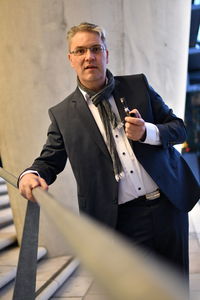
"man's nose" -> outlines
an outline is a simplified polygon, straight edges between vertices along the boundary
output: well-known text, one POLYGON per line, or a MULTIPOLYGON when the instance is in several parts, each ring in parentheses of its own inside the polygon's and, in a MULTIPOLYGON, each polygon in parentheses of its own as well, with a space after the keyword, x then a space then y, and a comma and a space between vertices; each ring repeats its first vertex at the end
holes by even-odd
POLYGON ((86 52, 85 57, 87 59, 94 59, 95 57, 94 53, 91 51, 92 50, 88 48, 86 52))

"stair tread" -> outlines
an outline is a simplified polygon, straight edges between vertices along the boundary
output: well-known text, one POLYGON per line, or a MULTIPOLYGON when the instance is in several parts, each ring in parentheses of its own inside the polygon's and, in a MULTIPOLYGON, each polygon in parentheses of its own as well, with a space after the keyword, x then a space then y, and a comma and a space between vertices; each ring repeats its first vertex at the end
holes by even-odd
MULTIPOLYGON (((15 247, 15 248, 5 250, 0 252, 0 288, 2 287, 10 281, 14 279, 16 274, 16 270, 18 261, 19 252, 20 248, 19 247, 15 247)), ((42 258, 47 252, 47 250, 43 247, 39 247, 38 250, 38 260, 42 258)))
POLYGON ((16 234, 16 232, 14 224, 7 226, 1 229, 0 230, 0 250, 1 250, 8 246, 13 244, 16 240, 17 239, 16 234))
POLYGON ((10 201, 9 203, 9 198, 8 194, 4 194, 6 195, 0 195, 0 208, 4 206, 9 205, 10 201))
POLYGON ((1 209, 0 212, 0 225, 4 224, 5 223, 13 220, 12 210, 9 206, 8 208, 1 209))
POLYGON ((0 178, 0 184, 4 184, 5 182, 5 181, 1 176, 0 178))
POLYGON ((7 193, 8 192, 7 187, 7 185, 5 184, 0 184, 0 195, 3 194, 7 193))
POLYGON ((12 225, 9 225, 1 229, 0 230, 0 234, 3 233, 12 233, 16 234, 16 229, 14 224, 10 224, 12 225))
MULTIPOLYGON (((44 299, 48 299, 63 283, 71 274, 78 265, 78 263, 76 260, 72 260, 72 256, 60 256, 62 257, 46 258, 38 263, 37 269, 36 286, 36 290, 40 289, 45 283, 45 287, 41 294, 40 293, 36 299, 40 300, 44 299), (46 286, 47 281, 49 284, 46 286), (53 281, 52 279, 53 276, 53 281)), ((0 292, 0 299, 5 300, 11 300, 12 298, 14 287, 14 282, 5 286, 0 292)), ((12 273, 11 272, 8 267, 8 272, 12 273)), ((1 272, 0 275, 1 277, 1 272)))

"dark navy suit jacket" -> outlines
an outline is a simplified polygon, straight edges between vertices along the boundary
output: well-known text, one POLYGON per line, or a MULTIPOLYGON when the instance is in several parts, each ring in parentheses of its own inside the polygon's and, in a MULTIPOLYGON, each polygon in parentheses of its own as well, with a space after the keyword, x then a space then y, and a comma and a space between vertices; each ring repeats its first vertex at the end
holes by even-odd
MULTIPOLYGON (((115 226, 117 218, 118 202, 118 184, 115 180, 111 158, 97 125, 88 107, 86 102, 78 88, 63 101, 49 110, 49 114, 51 119, 51 124, 48 131, 48 138, 40 156, 34 162, 30 168, 38 171, 43 178, 50 184, 56 179, 56 175, 64 169, 68 157, 69 158, 77 183, 78 196, 79 206, 80 210, 85 212, 100 221, 111 226, 115 226)), ((176 117, 155 91, 149 86, 145 76, 142 74, 138 75, 122 76, 115 76, 115 89, 113 93, 121 118, 125 118, 123 109, 119 100, 121 97, 125 97, 130 109, 137 108, 143 119, 147 122, 155 124, 159 129, 162 145, 156 146, 138 142, 130 142, 137 158, 144 168, 157 184, 160 189, 177 208, 183 211, 190 211, 200 197, 200 192, 199 185, 185 161, 172 145, 181 143, 185 141, 186 135, 185 128, 182 120, 176 117)))

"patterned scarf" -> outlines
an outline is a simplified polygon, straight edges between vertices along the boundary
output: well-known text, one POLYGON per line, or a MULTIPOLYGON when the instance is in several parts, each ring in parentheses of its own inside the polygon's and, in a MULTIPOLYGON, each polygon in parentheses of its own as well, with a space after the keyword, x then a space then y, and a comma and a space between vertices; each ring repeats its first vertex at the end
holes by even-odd
POLYGON ((98 92, 93 91, 83 86, 79 80, 78 78, 78 86, 84 91, 88 94, 93 104, 98 108, 99 114, 103 123, 105 129, 107 141, 108 149, 110 153, 112 159, 113 167, 114 172, 116 181, 119 181, 120 179, 123 175, 123 170, 122 165, 117 152, 116 147, 115 141, 113 137, 112 128, 114 129, 116 128, 118 124, 116 116, 112 110, 109 101, 109 99, 114 89, 115 83, 114 77, 113 76, 111 72, 107 69, 106 73, 107 81, 106 85, 98 92))

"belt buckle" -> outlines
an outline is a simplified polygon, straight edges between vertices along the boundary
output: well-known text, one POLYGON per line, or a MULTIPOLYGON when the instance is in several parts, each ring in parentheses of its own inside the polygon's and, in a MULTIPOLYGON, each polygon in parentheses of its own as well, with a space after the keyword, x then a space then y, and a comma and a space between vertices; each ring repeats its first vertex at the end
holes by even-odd
POLYGON ((147 194, 146 193, 145 198, 148 200, 152 200, 156 199, 160 197, 160 191, 158 190, 155 191, 147 194))

